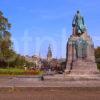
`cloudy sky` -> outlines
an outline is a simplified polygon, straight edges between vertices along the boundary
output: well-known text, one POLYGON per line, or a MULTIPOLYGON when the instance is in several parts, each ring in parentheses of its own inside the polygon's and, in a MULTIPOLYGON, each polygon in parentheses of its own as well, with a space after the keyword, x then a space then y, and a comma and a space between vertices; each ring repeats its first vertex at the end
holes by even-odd
POLYGON ((77 10, 81 10, 80 11, 85 20, 85 24, 88 30, 88 32, 91 36, 94 42, 95 46, 96 47, 100 45, 100 0, 94 0, 96 1, 90 0, 0 0, 0 9, 9 20, 9 21, 12 25, 11 31, 12 35, 12 39, 14 43, 14 49, 15 49, 17 53, 19 53, 23 55, 35 55, 33 54, 39 55, 39 53, 42 57, 46 57, 47 52, 48 48, 48 45, 51 44, 51 46, 53 54, 54 57, 58 57, 58 58, 67 56, 66 55, 66 45, 68 37, 71 35, 72 31, 72 25, 71 27, 73 17, 77 10))

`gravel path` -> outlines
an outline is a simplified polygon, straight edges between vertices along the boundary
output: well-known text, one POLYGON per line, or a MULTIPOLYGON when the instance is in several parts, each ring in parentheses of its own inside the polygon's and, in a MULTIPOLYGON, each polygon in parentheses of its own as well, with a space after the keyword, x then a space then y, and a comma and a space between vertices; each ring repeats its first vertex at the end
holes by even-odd
POLYGON ((84 78, 86 79, 78 77, 76 78, 70 77, 72 78, 66 77, 67 78, 60 76, 45 76, 43 81, 40 80, 40 77, 35 76, 19 76, 15 77, 7 76, 0 76, 0 100, 90 100, 100 100, 100 78, 91 78, 93 79, 84 78))
POLYGON ((78 77, 76 78, 70 77, 72 78, 67 77, 63 78, 65 77, 59 76, 46 76, 44 77, 44 81, 41 81, 40 77, 28 76, 19 76, 13 77, 9 76, 9 77, 7 76, 3 76, 5 77, 0 77, 0 88, 5 87, 100 87, 100 78, 90 79, 84 78, 86 79, 78 77))
POLYGON ((0 94, 0 100, 100 100, 100 89, 95 90, 97 89, 94 88, 93 90, 93 88, 89 89, 85 89, 79 88, 81 89, 77 88, 79 89, 75 88, 77 89, 73 88, 75 89, 65 89, 67 88, 63 89, 42 89, 38 90, 40 89, 36 89, 26 88, 28 89, 21 90, 17 89, 19 90, 12 90, 11 92, 11 90, 4 92, 6 91, 1 91, 0 94))

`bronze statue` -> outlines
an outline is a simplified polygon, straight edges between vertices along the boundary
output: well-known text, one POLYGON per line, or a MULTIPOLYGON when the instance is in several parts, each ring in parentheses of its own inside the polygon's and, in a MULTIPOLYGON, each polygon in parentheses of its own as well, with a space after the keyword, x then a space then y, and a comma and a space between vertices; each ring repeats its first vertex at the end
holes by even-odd
POLYGON ((77 15, 76 13, 72 22, 72 25, 74 32, 75 35, 80 35, 86 31, 86 28, 84 24, 84 18, 81 16, 79 11, 77 11, 77 15))

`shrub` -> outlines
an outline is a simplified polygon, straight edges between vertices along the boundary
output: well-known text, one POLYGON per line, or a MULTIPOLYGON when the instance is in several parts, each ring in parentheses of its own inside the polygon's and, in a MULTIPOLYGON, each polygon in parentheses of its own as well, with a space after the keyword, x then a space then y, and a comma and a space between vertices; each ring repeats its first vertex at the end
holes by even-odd
POLYGON ((39 75, 40 71, 38 70, 27 70, 26 72, 25 70, 25 75, 39 75))

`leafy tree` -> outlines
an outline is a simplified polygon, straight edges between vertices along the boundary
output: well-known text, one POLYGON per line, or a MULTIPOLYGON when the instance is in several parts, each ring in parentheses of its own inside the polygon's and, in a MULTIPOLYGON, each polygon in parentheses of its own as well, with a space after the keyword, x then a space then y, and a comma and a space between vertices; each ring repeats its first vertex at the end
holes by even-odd
POLYGON ((22 56, 18 54, 14 62, 15 66, 15 67, 19 68, 23 68, 26 63, 25 57, 22 56))
POLYGON ((95 50, 95 56, 96 58, 100 58, 100 47, 97 47, 95 50))
POLYGON ((15 58, 13 57, 15 53, 14 52, 12 46, 13 44, 11 40, 11 33, 9 31, 11 27, 11 25, 8 20, 8 19, 4 17, 2 12, 0 10, 0 60, 1 66, 8 67, 9 67, 9 65, 10 61, 14 60, 11 58, 15 58))
POLYGON ((34 63, 31 62, 31 63, 27 61, 26 61, 25 57, 18 54, 17 55, 15 51, 14 53, 13 46, 13 44, 11 40, 11 32, 10 34, 11 25, 8 20, 8 19, 4 17, 3 13, 0 11, 0 67, 16 67, 23 68, 24 66, 25 65, 30 66, 34 66, 34 63))
POLYGON ((98 68, 100 69, 100 47, 97 47, 95 50, 95 55, 98 68))

